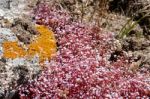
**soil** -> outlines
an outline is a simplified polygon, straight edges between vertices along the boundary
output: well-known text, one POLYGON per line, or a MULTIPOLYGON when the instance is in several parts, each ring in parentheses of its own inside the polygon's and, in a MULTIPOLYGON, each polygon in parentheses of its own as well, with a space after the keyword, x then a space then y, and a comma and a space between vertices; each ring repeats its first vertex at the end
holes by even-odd
POLYGON ((139 22, 140 27, 143 29, 143 35, 145 35, 149 40, 150 38, 150 25, 149 27, 150 21, 149 13, 150 11, 150 1, 148 0, 121 0, 123 1, 117 0, 112 0, 110 3, 110 10, 114 12, 119 13, 132 18, 136 21, 138 20, 142 17, 148 14, 148 16, 142 19, 143 20, 139 22))
MULTIPOLYGON (((150 52, 150 28, 149 26, 150 22, 150 18, 149 16, 144 18, 139 22, 139 26, 142 31, 140 31, 143 35, 139 37, 137 35, 139 31, 134 30, 129 33, 129 37, 126 38, 121 40, 123 49, 124 50, 129 53, 133 55, 131 56, 135 58, 134 62, 135 61, 140 61, 139 66, 140 69, 138 70, 143 70, 144 66, 145 67, 149 70, 150 70, 150 56, 149 58, 150 52)), ((126 17, 134 18, 133 19, 134 21, 138 21, 141 17, 147 15, 145 14, 149 14, 150 9, 149 4, 150 6, 150 1, 148 0, 121 0, 123 1, 117 0, 112 0, 109 5, 110 5, 110 7, 109 9, 113 12, 123 15, 126 17)))

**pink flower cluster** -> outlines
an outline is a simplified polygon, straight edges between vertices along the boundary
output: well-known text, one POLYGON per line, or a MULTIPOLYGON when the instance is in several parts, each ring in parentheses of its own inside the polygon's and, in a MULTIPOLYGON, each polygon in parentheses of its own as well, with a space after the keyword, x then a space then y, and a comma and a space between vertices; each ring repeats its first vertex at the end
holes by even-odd
POLYGON ((52 7, 52 8, 44 4, 40 4, 35 11, 35 19, 38 24, 43 24, 48 26, 54 30, 58 44, 58 49, 57 56, 48 63, 46 68, 37 79, 31 81, 27 84, 20 86, 19 91, 21 99, 59 99, 63 98, 72 99, 105 99, 103 98, 114 99, 125 98, 136 99, 134 98, 141 99, 139 98, 148 99, 150 96, 150 78, 144 75, 140 74, 135 74, 128 72, 128 59, 123 54, 118 57, 116 61, 109 61, 110 55, 114 52, 113 43, 115 39, 113 33, 102 33, 102 30, 94 26, 86 25, 79 22, 72 21, 71 17, 68 12, 52 7), (145 78, 142 77, 145 76, 145 78))

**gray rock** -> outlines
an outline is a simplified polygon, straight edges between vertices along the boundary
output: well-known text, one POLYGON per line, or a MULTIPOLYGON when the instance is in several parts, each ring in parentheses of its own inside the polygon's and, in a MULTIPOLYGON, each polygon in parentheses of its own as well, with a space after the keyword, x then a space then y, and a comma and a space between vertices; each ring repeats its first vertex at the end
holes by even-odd
MULTIPOLYGON (((10 95, 11 93, 10 94, 8 93, 13 91, 11 90, 16 90, 17 86, 20 86, 18 85, 26 83, 29 79, 34 79, 32 78, 37 77, 41 70, 41 67, 37 64, 39 63, 36 63, 30 62, 23 58, 16 58, 18 59, 10 60, 12 59, 6 60, 6 63, 1 62, 0 65, 1 69, 0 67, 0 90, 1 94, 7 94, 5 92, 10 95)), ((4 95, 6 96, 8 95, 4 95)), ((7 97, 6 99, 8 99, 7 97)))

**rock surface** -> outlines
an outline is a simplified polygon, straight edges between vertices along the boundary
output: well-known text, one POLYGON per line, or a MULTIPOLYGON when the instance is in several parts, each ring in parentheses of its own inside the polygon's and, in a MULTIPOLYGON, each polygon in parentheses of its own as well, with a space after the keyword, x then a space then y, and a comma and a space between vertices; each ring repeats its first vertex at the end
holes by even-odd
POLYGON ((10 20, 8 21, 14 21, 12 20, 19 17, 20 18, 22 17, 23 19, 25 15, 26 17, 27 18, 31 11, 31 10, 35 5, 37 1, 38 0, 0 0, 0 10, 1 14, 0 15, 1 17, 5 17, 5 18, 10 20))
POLYGON ((4 51, 2 46, 3 42, 7 40, 8 41, 13 41, 11 42, 18 40, 17 36, 15 36, 15 32, 14 34, 10 29, 5 28, 1 28, 0 35, 1 35, 0 42, 0 57, 1 55, 0 64, 0 72, 1 70, 0 75, 1 79, 0 80, 0 92, 4 94, 5 91, 8 90, 10 91, 15 89, 18 85, 23 83, 28 79, 32 79, 35 75, 39 73, 41 69, 39 65, 39 62, 38 57, 33 58, 32 60, 28 60, 24 58, 8 59, 7 59, 4 57, 3 56, 4 51))
MULTIPOLYGON (((21 45, 21 42, 26 44, 30 42, 30 40, 28 39, 32 38, 33 33, 34 35, 38 32, 35 33, 35 29, 33 29, 33 26, 27 26, 20 24, 24 22, 20 22, 16 21, 16 19, 21 18, 27 16, 31 13, 31 7, 32 9, 37 0, 0 0, 0 79, 0 98, 11 99, 13 95, 9 95, 14 93, 17 86, 24 83, 29 79, 36 77, 41 70, 41 68, 39 65, 39 61, 38 57, 35 56, 34 58, 28 60, 24 58, 8 59, 4 57, 3 56, 4 49, 3 49, 2 45, 4 41, 9 41, 14 42, 19 40, 21 45), (27 27, 27 29, 24 28, 27 27)), ((31 18, 30 17, 26 17, 27 20, 31 18)))

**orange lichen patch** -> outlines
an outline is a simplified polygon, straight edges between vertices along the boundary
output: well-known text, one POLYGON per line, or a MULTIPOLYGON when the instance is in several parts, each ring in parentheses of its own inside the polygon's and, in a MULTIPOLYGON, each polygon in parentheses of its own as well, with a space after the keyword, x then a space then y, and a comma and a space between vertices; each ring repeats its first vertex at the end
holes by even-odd
POLYGON ((24 49, 19 46, 17 42, 15 42, 5 41, 2 45, 2 46, 4 50, 3 56, 6 58, 10 58, 15 59, 13 58, 21 57, 25 56, 25 53, 24 49))
POLYGON ((7 41, 2 44, 4 51, 3 57, 4 56, 6 58, 11 58, 13 59, 19 57, 24 57, 24 56, 28 57, 32 57, 37 54, 39 56, 40 60, 40 62, 43 62, 48 59, 49 61, 50 59, 54 54, 55 56, 56 50, 56 42, 53 32, 51 31, 46 27, 41 25, 36 27, 40 34, 38 35, 39 36, 26 47, 29 49, 25 50, 21 47, 18 45, 17 41, 15 42, 7 41))
POLYGON ((34 56, 32 55, 38 54, 40 58, 40 62, 41 60, 42 62, 47 59, 49 60, 52 56, 53 55, 56 53, 56 42, 53 32, 48 29, 47 27, 43 26, 37 26, 37 29, 39 32, 40 33, 38 38, 32 42, 29 46, 28 55, 34 56))

